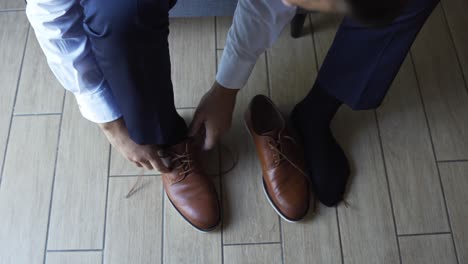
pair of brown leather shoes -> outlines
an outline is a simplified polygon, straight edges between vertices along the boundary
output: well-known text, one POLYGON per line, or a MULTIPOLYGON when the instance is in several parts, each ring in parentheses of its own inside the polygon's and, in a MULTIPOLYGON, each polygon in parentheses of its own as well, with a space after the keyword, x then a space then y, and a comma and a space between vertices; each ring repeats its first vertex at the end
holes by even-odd
POLYGON ((279 110, 268 97, 261 95, 257 95, 252 100, 245 114, 245 123, 253 139, 262 168, 263 177, 262 178, 264 191, 270 203, 277 213, 285 220, 289 222, 297 222, 304 218, 309 209, 311 195, 308 177, 305 172, 302 147, 296 143, 292 129, 287 123, 279 110))
MULTIPOLYGON (((301 148, 296 142, 291 131, 279 110, 274 105, 271 100, 264 96, 258 95, 251 102, 245 114, 245 122, 253 138, 262 167, 263 177, 263 188, 268 199, 275 211, 285 220, 291 222, 296 222, 302 219, 308 212, 310 201, 310 192, 308 179, 304 171, 304 165, 301 148)), ((164 188, 169 199, 178 212, 196 229, 206 232, 215 229, 221 221, 219 200, 214 184, 198 166, 199 162, 196 160, 197 154, 192 140, 187 140, 166 150, 172 172, 162 174, 164 188)))

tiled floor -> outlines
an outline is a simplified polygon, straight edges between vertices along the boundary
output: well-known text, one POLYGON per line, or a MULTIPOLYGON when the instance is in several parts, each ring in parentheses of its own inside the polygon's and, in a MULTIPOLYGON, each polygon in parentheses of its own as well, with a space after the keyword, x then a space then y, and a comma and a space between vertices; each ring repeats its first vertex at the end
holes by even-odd
MULTIPOLYGON (((347 199, 349 207, 326 208, 319 205, 317 215, 309 215, 302 224, 290 224, 280 220, 266 200, 260 188, 260 169, 253 148, 241 122, 241 117, 249 98, 258 93, 269 95, 287 112, 310 88, 334 35, 339 19, 331 16, 313 15, 306 24, 316 32, 295 40, 291 39, 287 29, 273 48, 260 58, 246 88, 240 94, 232 130, 223 142, 241 154, 239 164, 232 172, 215 178, 223 204, 224 221, 221 230, 208 234, 199 233, 183 221, 164 196, 160 176, 155 172, 144 172, 127 163, 112 149, 97 127, 81 118, 72 95, 66 94, 51 74, 18 1, 9 0, 0 2, 0 181, 0 264, 69 263, 91 264, 104 263, 226 263, 281 263, 285 264, 314 263, 468 263, 468 31, 467 0, 443 0, 421 32, 382 106, 375 111, 355 112, 342 108, 334 122, 334 131, 351 159, 354 176, 347 199), (124 196, 140 173, 145 175, 142 189, 127 200, 124 196)), ((231 18, 172 19, 170 40, 176 105, 189 121, 197 102, 213 81, 231 18)), ((210 154, 207 164, 210 171, 219 174, 232 160, 221 147, 210 154)))

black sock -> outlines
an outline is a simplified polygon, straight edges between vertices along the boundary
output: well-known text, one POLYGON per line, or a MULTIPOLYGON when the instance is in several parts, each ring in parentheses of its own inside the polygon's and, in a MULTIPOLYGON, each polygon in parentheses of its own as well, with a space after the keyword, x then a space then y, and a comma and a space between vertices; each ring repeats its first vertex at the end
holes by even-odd
POLYGON ((292 122, 303 144, 306 164, 308 171, 310 175, 315 195, 321 202, 327 206, 333 206, 340 202, 343 198, 350 172, 348 161, 343 151, 336 141, 330 129, 330 124, 335 114, 342 103, 334 97, 330 95, 316 85, 300 103, 296 105, 291 115, 292 122))

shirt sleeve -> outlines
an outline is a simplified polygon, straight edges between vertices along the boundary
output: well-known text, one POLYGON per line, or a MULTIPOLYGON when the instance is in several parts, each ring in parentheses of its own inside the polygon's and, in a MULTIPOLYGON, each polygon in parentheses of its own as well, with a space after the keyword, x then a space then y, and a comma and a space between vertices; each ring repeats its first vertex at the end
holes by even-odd
POLYGON ((110 88, 104 78, 91 49, 89 40, 83 28, 83 13, 78 0, 29 0, 26 9, 26 13, 31 25, 34 30, 38 41, 47 59, 50 68, 58 80, 65 88, 73 93, 77 101, 82 115, 87 119, 96 123, 103 123, 112 121, 122 116, 116 103, 110 88))
POLYGON ((258 58, 266 49, 271 47, 278 38, 285 25, 291 21, 296 12, 296 7, 287 6, 280 0, 239 0, 234 16, 233 23, 228 33, 227 40, 217 72, 216 79, 218 83, 227 88, 239 89, 244 87, 253 69, 258 58))

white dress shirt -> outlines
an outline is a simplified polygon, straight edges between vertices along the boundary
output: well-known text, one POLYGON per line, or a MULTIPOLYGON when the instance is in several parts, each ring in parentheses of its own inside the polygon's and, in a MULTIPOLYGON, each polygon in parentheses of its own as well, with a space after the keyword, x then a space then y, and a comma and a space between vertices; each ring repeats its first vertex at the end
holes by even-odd
MULTIPOLYGON (((87 119, 96 123, 110 122, 122 116, 116 103, 112 93, 97 63, 91 48, 89 40, 82 26, 82 11, 78 0, 29 0, 26 9, 26 13, 42 49, 46 55, 49 66, 60 83, 75 96, 82 114, 87 119)), ((219 83, 228 88, 240 89, 245 85, 259 56, 275 42, 284 27, 294 16, 297 8, 284 5, 281 0, 239 0, 221 60, 216 78, 219 83)))

